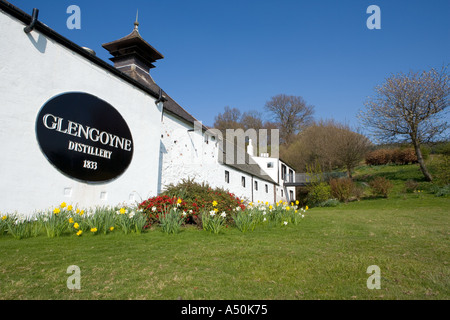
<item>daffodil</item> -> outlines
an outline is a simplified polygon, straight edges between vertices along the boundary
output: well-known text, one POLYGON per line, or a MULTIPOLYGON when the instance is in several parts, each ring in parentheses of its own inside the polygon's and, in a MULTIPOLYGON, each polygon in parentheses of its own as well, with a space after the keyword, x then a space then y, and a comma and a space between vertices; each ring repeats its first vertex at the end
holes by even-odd
POLYGON ((182 203, 182 199, 180 197, 179 199, 178 197, 177 204, 181 204, 182 203))
POLYGON ((121 208, 119 211, 120 214, 125 214, 126 213, 126 209, 125 208, 121 208))
POLYGON ((297 206, 299 203, 299 201, 297 199, 295 203, 297 206))
POLYGON ((79 224, 78 223, 74 223, 73 227, 76 229, 80 228, 79 227, 79 224))
POLYGON ((70 219, 69 217, 69 222, 70 224, 74 223, 74 221, 72 217, 70 219))
POLYGON ((55 208, 53 211, 54 214, 59 214, 60 213, 60 209, 59 208, 55 208))
POLYGON ((110 227, 109 230, 112 231, 114 230, 114 227, 110 227))
POLYGON ((61 208, 65 208, 67 206, 65 202, 62 202, 60 205, 61 208))
POLYGON ((288 211, 290 210, 290 207, 288 205, 285 210, 288 211))
POLYGON ((5 214, 3 217, 2 215, 2 220, 6 220, 7 218, 7 216, 5 214))
POLYGON ((218 202, 214 200, 212 203, 213 207, 216 207, 218 203, 216 203, 218 202))
POLYGON ((75 234, 78 236, 80 236, 83 232, 84 231, 80 230, 75 234))
POLYGON ((67 208, 68 211, 72 211, 73 207, 72 205, 69 205, 67 208))
POLYGON ((308 210, 310 208, 307 206, 306 205, 305 210, 308 210))
POLYGON ((92 228, 89 230, 93 233, 97 232, 97 228, 92 228))
POLYGON ((285 226, 286 225, 289 223, 286 221, 283 222, 285 226))

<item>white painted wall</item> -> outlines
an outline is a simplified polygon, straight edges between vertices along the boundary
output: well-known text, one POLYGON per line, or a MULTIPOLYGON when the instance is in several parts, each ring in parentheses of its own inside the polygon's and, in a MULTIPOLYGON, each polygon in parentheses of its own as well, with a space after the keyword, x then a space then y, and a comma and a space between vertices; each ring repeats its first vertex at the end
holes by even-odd
POLYGON ((0 11, 0 145, 2 152, 0 159, 0 211, 4 213, 17 211, 27 213, 48 208, 63 202, 84 207, 99 205, 116 205, 120 202, 132 202, 157 194, 159 180, 158 168, 161 126, 155 119, 160 119, 160 113, 154 103, 154 98, 75 53, 35 31, 25 35, 22 23, 0 11), (95 185, 78 182, 62 174, 48 161, 40 150, 35 135, 35 127, 36 117, 41 107, 53 97, 63 92, 81 91, 94 95, 107 102, 117 109, 127 123, 133 136, 134 148, 133 160, 125 173, 110 183, 95 185))
POLYGON ((277 158, 267 157, 253 157, 254 161, 259 164, 262 169, 275 181, 280 185, 276 187, 276 201, 289 201, 287 202, 295 201, 296 195, 295 187, 286 187, 282 179, 282 175, 281 170, 283 163, 287 168, 287 174, 289 174, 289 170, 293 170, 295 176, 295 170, 277 158), (273 164, 273 167, 270 168, 266 166, 269 162, 273 164), (291 192, 293 193, 293 197, 290 196, 291 192))
POLYGON ((235 169, 224 164, 218 162, 219 143, 208 138, 208 143, 205 142, 205 137, 199 130, 191 131, 193 126, 175 117, 165 113, 163 119, 163 126, 161 138, 161 162, 162 166, 161 185, 161 191, 164 191, 165 187, 171 183, 175 184, 188 177, 200 183, 204 182, 208 183, 211 187, 219 187, 230 191, 240 198, 243 198, 249 201, 253 199, 255 203, 258 200, 273 203, 274 199, 273 184, 264 180, 253 177, 249 174, 235 169), (225 171, 229 172, 229 182, 225 182, 225 171), (258 190, 254 190, 254 182, 258 181, 258 190), (245 177, 246 182, 245 187, 242 186, 242 177, 245 177), (268 192, 264 191, 266 183, 268 186, 268 192))

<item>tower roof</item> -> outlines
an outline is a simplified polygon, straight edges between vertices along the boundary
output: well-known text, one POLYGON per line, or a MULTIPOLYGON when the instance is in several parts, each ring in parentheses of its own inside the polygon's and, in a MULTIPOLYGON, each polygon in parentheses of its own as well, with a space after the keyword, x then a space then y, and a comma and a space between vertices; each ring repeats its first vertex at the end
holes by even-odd
POLYGON ((142 38, 138 30, 139 23, 136 21, 134 24, 135 26, 133 31, 128 35, 122 38, 102 45, 102 47, 109 51, 113 58, 109 59, 114 62, 132 56, 140 57, 138 59, 150 68, 154 68, 153 63, 157 60, 162 59, 165 57, 142 38))

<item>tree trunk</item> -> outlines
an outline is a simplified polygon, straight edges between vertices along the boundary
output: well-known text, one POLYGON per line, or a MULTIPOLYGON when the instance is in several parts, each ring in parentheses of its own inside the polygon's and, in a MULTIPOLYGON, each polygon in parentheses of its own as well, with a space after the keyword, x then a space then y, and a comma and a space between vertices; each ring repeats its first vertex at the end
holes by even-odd
POLYGON ((412 140, 413 144, 417 158, 420 168, 426 180, 427 181, 431 182, 432 181, 432 177, 425 165, 425 163, 420 149, 420 145, 417 140, 412 140))
POLYGON ((347 174, 348 178, 352 179, 352 169, 348 167, 347 168, 347 174))

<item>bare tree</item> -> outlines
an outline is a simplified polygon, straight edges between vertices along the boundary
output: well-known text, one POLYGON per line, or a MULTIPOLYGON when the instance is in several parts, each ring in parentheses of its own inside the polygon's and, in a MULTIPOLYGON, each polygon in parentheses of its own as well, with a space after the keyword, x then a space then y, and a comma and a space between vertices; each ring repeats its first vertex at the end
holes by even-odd
POLYGON ((312 116, 314 112, 314 106, 308 105, 302 97, 282 94, 280 94, 273 97, 266 103, 265 107, 273 116, 275 122, 277 122, 280 129, 280 143, 288 144, 292 142, 296 134, 300 131, 303 126, 312 121, 312 116))
POLYGON ((215 121, 213 127, 222 131, 224 131, 227 129, 236 129, 241 128, 240 120, 241 118, 241 113, 239 109, 235 108, 231 108, 228 106, 226 106, 223 113, 219 113, 215 118, 215 121))
POLYGON ((334 142, 334 148, 333 153, 338 165, 346 169, 348 177, 352 179, 352 171, 362 160, 370 149, 372 144, 369 139, 360 133, 354 131, 347 125, 338 125, 335 129, 336 132, 333 140, 334 142))
POLYGON ((360 112, 359 116, 363 124, 372 130, 373 135, 383 142, 408 141, 412 144, 415 150, 420 168, 427 181, 432 181, 432 177, 427 169, 420 149, 420 145, 431 140, 449 128, 443 114, 448 106, 449 102, 450 85, 447 67, 443 67, 440 71, 433 69, 429 71, 402 73, 390 76, 383 84, 375 88, 375 95, 366 101, 366 110, 360 112))
POLYGON ((371 144, 368 138, 361 134, 352 130, 348 125, 339 123, 333 120, 322 120, 311 125, 299 134, 293 142, 287 147, 281 148, 280 152, 283 158, 290 163, 299 171, 305 170, 308 166, 315 165, 319 165, 323 170, 330 171, 337 168, 345 168, 349 177, 352 178, 352 171, 363 159, 371 144))

